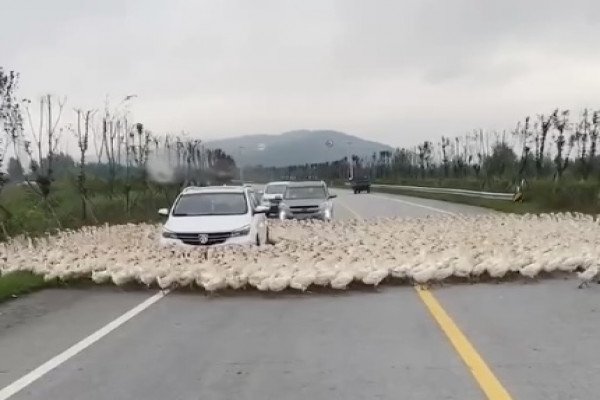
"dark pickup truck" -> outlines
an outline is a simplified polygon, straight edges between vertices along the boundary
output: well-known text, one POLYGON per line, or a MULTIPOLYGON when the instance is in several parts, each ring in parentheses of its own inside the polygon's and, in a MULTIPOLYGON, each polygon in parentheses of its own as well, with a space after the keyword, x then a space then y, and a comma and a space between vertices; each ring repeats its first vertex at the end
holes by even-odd
POLYGON ((370 180, 367 178, 357 178, 359 179, 354 179, 350 180, 350 182, 352 189, 355 194, 365 191, 370 194, 370 180))

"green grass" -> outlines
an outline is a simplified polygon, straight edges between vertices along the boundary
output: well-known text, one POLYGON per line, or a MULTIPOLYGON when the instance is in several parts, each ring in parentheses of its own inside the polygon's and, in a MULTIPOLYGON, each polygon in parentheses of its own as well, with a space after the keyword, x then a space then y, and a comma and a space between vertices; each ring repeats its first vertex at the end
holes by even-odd
POLYGON ((129 195, 129 207, 127 207, 125 188, 122 183, 117 184, 111 196, 104 182, 90 181, 88 197, 89 200, 87 218, 83 219, 81 198, 73 183, 66 179, 54 183, 49 200, 56 217, 49 210, 45 203, 41 201, 40 197, 24 186, 13 186, 5 188, 0 195, 0 240, 20 234, 35 236, 55 231, 60 228, 75 229, 85 225, 104 224, 116 224, 146 222, 157 222, 161 220, 156 210, 163 207, 169 207, 179 191, 178 187, 169 187, 143 184, 139 182, 133 183, 129 195))
POLYGON ((487 208, 502 212, 520 214, 545 212, 537 206, 537 204, 529 202, 517 203, 510 201, 505 201, 485 199, 448 194, 440 194, 420 192, 409 190, 390 188, 372 188, 373 191, 395 194, 405 195, 415 197, 438 200, 475 206, 487 208))
MULTIPOLYGON (((568 180, 557 182, 549 180, 538 180, 530 183, 529 187, 524 192, 524 202, 517 202, 475 198, 453 194, 439 194, 416 191, 398 188, 371 188, 376 191, 451 202, 493 209, 498 211, 521 214, 530 213, 565 212, 580 212, 590 214, 600 214, 600 183, 591 181, 587 182, 568 180)), ((422 181, 376 182, 388 184, 433 187, 458 188, 476 190, 482 190, 482 188, 477 188, 475 182, 471 180, 460 181, 452 178, 452 180, 426 180, 422 181)), ((494 191, 506 192, 511 193, 512 189, 503 188, 504 184, 499 182, 494 191)), ((339 183, 335 187, 348 187, 339 183)))
POLYGON ((397 188, 372 188, 376 191, 445 201, 488 208, 503 212, 522 214, 529 213, 570 212, 580 212, 590 214, 600 214, 600 202, 598 185, 577 182, 571 183, 557 184, 553 182, 534 182, 524 193, 524 202, 518 202, 484 199, 451 194, 439 194, 419 192, 397 188))
POLYGON ((54 286, 55 282, 45 282, 43 277, 27 272, 14 272, 0 276, 0 302, 22 294, 28 293, 48 287, 54 286))
POLYGON ((438 187, 462 189, 480 191, 505 192, 510 192, 514 191, 514 185, 507 179, 477 179, 473 178, 433 178, 417 179, 411 178, 389 179, 383 178, 377 180, 377 183, 408 186, 431 187, 438 187))

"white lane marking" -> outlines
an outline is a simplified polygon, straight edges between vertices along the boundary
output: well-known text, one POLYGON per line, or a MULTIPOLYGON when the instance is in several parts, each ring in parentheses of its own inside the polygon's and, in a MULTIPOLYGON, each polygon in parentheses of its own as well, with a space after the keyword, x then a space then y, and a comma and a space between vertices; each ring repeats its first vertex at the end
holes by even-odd
POLYGON ((434 211, 447 214, 450 215, 457 215, 456 213, 438 208, 424 205, 396 198, 384 196, 379 195, 371 194, 371 196, 383 199, 385 199, 402 203, 413 206, 431 210, 434 211))
POLYGON ((98 330, 51 359, 47 361, 27 374, 0 390, 0 400, 5 400, 17 393, 40 378, 53 369, 57 367, 79 353, 99 340, 155 303, 164 297, 169 291, 164 291, 156 294, 147 299, 98 330))
POLYGON ((351 212, 357 219, 363 219, 363 217, 361 215, 351 208, 344 202, 339 199, 339 196, 336 202, 337 203, 347 210, 351 212))

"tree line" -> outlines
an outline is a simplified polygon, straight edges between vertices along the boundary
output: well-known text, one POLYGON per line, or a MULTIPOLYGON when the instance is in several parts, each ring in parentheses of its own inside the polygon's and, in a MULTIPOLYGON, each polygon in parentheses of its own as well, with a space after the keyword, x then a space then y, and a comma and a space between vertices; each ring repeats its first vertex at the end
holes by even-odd
POLYGON ((440 182, 476 181, 481 188, 496 187, 500 181, 509 189, 531 180, 548 180, 558 182, 562 180, 591 181, 598 182, 600 178, 600 159, 597 152, 600 129, 600 112, 585 109, 574 119, 569 111, 556 109, 549 113, 525 118, 512 131, 490 132, 479 129, 457 137, 442 136, 438 142, 427 140, 411 148, 397 148, 392 151, 383 151, 369 155, 352 155, 336 161, 281 167, 255 167, 246 169, 247 176, 258 181, 278 179, 311 179, 344 180, 353 175, 366 175, 373 179, 390 182, 408 180, 415 182, 433 180, 440 182))
POLYGON ((187 134, 155 134, 142 123, 133 121, 128 106, 135 95, 125 96, 118 105, 111 107, 107 101, 101 109, 68 108, 66 98, 48 94, 35 101, 17 98, 19 75, 13 71, 6 71, 0 67, 0 195, 0 216, 5 222, 14 214, 1 202, 3 190, 17 186, 20 192, 36 198, 35 205, 54 219, 57 227, 61 227, 61 217, 57 215, 58 199, 66 184, 77 193, 81 221, 98 222, 94 197, 111 200, 128 215, 149 195, 157 196, 171 188, 173 193, 190 184, 203 185, 230 181, 238 173, 234 159, 220 149, 207 148, 202 141, 187 134), (76 150, 67 152, 64 148, 69 144, 76 144, 76 150), (73 122, 63 121, 69 113, 73 122))

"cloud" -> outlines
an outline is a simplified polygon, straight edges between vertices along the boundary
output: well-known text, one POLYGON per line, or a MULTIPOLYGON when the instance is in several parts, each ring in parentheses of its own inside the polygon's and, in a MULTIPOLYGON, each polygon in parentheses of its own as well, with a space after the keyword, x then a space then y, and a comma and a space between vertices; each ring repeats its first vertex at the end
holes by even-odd
POLYGON ((394 145, 409 145, 428 137, 457 134, 475 128, 512 127, 520 117, 558 106, 567 107, 598 106, 600 57, 596 53, 596 38, 600 36, 600 2, 577 0, 567 2, 452 0, 306 0, 209 1, 107 0, 99 3, 70 0, 11 2, 10 16, 0 27, 0 53, 4 67, 22 72, 21 95, 33 98, 48 91, 69 96, 70 107, 101 108, 108 93, 113 100, 135 92, 139 97, 131 104, 135 117, 155 132, 177 132, 184 130, 205 137, 219 137, 246 133, 275 132, 304 128, 327 128, 346 131, 394 145))

